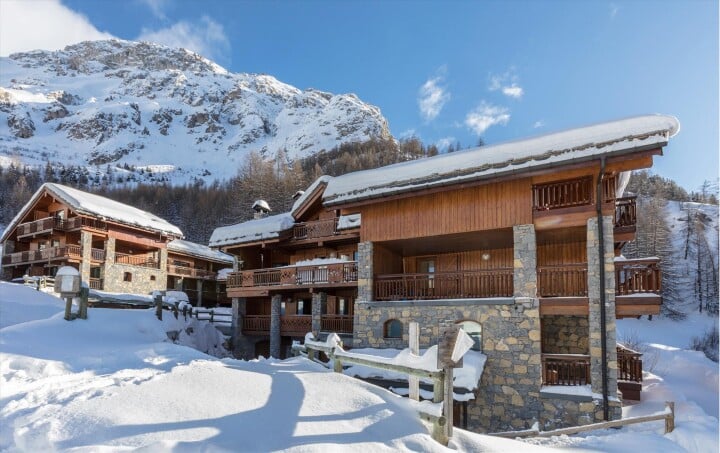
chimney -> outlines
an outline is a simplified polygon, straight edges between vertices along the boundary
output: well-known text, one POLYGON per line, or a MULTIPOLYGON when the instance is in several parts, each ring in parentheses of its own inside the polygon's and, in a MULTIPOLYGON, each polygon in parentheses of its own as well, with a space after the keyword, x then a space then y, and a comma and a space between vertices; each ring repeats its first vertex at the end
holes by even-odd
POLYGON ((292 200, 296 200, 302 196, 303 196, 305 192, 303 190, 299 190, 292 196, 292 200))
POLYGON ((268 203, 264 200, 257 200, 253 203, 252 208, 255 212, 253 217, 256 219, 260 219, 266 217, 271 210, 268 203))

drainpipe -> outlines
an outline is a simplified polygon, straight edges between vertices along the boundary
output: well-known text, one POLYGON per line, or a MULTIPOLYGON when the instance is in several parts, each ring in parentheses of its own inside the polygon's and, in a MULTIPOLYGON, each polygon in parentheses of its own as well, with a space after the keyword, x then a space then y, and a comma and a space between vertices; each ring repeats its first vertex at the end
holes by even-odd
POLYGON ((603 416, 606 422, 609 418, 608 398, 607 345, 606 318, 606 306, 605 265, 604 261, 605 259, 604 228, 602 211, 603 195, 602 185, 605 169, 605 156, 601 156, 600 161, 600 169, 596 189, 596 202, 599 244, 600 307, 601 350, 601 365, 602 385, 603 407, 603 416))

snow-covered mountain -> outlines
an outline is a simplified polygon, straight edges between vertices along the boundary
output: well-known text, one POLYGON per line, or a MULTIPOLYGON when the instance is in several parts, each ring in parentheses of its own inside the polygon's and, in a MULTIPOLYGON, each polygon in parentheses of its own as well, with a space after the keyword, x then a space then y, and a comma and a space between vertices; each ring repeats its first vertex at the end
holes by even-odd
POLYGON ((365 103, 353 94, 332 94, 312 89, 302 90, 281 82, 269 75, 231 73, 199 55, 183 49, 174 49, 152 43, 109 40, 80 43, 55 52, 37 51, 15 54, 0 59, 0 166, 14 159, 32 165, 43 165, 47 162, 97 167, 93 171, 105 172, 107 166, 142 169, 144 174, 165 174, 171 181, 180 182, 194 178, 221 179, 233 176, 246 154, 254 150, 272 158, 281 149, 291 158, 302 157, 346 143, 376 138, 390 139, 387 122, 377 107, 365 103))

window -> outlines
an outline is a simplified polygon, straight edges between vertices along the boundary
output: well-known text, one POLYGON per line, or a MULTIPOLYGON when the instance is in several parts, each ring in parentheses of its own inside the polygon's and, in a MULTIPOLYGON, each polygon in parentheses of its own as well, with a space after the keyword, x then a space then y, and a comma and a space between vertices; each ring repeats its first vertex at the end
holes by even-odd
POLYGON ((151 281, 156 281, 156 279, 155 275, 151 275, 150 278, 151 281))
POLYGON ((123 277, 123 281, 126 282, 132 282, 132 273, 128 272, 124 272, 123 277))
POLYGON ((392 319, 385 322, 384 327, 384 338, 402 338, 403 328, 403 323, 396 319, 392 319))
POLYGON ((340 315, 347 315, 346 303, 346 299, 342 297, 338 299, 337 313, 340 315))
POLYGON ((472 321, 461 321, 457 323, 473 340, 474 344, 472 350, 478 351, 482 351, 482 328, 480 324, 476 322, 472 321))

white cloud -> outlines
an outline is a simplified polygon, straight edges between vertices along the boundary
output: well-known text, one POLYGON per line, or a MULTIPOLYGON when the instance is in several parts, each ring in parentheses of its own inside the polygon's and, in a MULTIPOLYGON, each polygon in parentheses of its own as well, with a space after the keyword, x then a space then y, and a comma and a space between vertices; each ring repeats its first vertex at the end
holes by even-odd
POLYGON ((405 139, 409 138, 417 136, 416 135, 416 130, 412 128, 410 128, 398 134, 398 138, 401 139, 405 139))
POLYGON ((447 89, 443 84, 444 80, 445 67, 443 66, 437 71, 441 74, 429 79, 420 87, 417 100, 421 115, 425 121, 430 121, 436 118, 439 114, 444 106, 450 100, 450 94, 447 89))
POLYGON ((538 120, 533 124, 533 128, 540 128, 545 126, 545 125, 544 121, 540 120, 538 120))
POLYGON ((519 100, 524 94, 524 90, 518 83, 518 77, 513 68, 502 74, 491 75, 488 87, 488 91, 497 91, 499 90, 505 95, 519 100))
POLYGON ((452 136, 448 136, 440 139, 436 141, 435 145, 440 149, 442 150, 447 149, 450 145, 455 143, 456 142, 456 138, 452 136))
POLYGON ((523 87, 517 86, 514 82, 511 86, 507 86, 502 88, 502 92, 507 96, 518 99, 522 97, 524 93, 523 87))
POLYGON ((140 0, 140 2, 146 5, 150 9, 154 16, 160 19, 166 19, 165 11, 171 0, 140 0))
POLYGON ((494 125, 506 125, 510 118, 510 114, 508 109, 504 107, 491 105, 484 101, 476 108, 467 114, 464 123, 469 128, 477 135, 481 135, 490 127, 494 125))
POLYGON ((34 1, 16 0, 1 0, 0 5, 0 56, 7 56, 12 53, 39 49, 50 50, 56 50, 61 49, 68 45, 88 40, 109 39, 114 37, 110 34, 100 31, 92 25, 86 17, 61 4, 59 0, 38 0, 34 1))
POLYGON ((137 40, 156 42, 171 47, 182 47, 197 53, 208 58, 215 59, 224 57, 229 50, 230 44, 222 25, 207 16, 203 16, 198 23, 183 21, 178 22, 168 27, 156 30, 143 29, 137 40))
POLYGON ((610 6, 610 16, 611 18, 615 18, 616 17, 618 13, 620 8, 617 4, 613 3, 611 3, 610 6))

